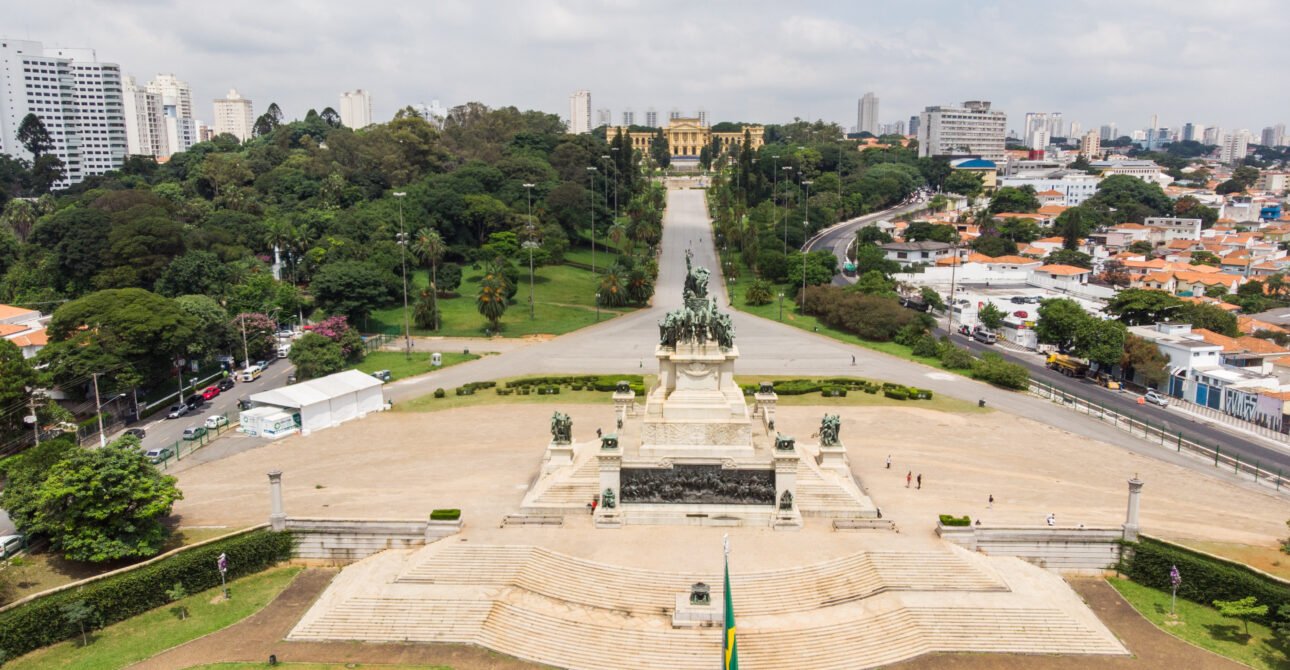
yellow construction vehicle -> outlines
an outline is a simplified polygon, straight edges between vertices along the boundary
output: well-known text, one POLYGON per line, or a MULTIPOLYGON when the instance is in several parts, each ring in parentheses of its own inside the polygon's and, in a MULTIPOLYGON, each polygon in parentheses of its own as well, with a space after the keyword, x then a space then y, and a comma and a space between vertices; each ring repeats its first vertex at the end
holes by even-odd
POLYGON ((1076 358, 1058 353, 1050 353, 1046 360, 1046 366, 1069 377, 1083 377, 1087 373, 1089 368, 1088 364, 1076 358))

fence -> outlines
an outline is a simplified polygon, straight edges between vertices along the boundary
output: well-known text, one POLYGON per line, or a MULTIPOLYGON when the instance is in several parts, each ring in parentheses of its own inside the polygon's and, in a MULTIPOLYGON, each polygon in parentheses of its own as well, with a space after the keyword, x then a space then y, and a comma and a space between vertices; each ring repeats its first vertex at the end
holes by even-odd
POLYGON ((177 462, 190 455, 197 450, 205 446, 218 436, 235 429, 238 424, 226 414, 212 416, 219 416, 225 418, 225 423, 214 428, 208 428, 193 440, 179 440, 167 447, 162 447, 161 457, 157 464, 163 470, 167 469, 172 461, 177 462))
POLYGON ((1259 461, 1243 462, 1238 454, 1224 454, 1219 443, 1210 447, 1184 438, 1180 432, 1166 430, 1163 424, 1153 425, 1149 420, 1137 418, 1108 409, 1103 405, 1032 379, 1029 384, 1030 393, 1107 423, 1149 442, 1158 444, 1163 448, 1174 448, 1177 453, 1185 453, 1212 463, 1216 469, 1229 469, 1238 476, 1249 476, 1256 484, 1272 486, 1277 492, 1290 493, 1290 479, 1283 477, 1282 468, 1263 468, 1259 461))
POLYGON ((1226 424, 1242 430, 1247 431, 1259 436, 1285 443, 1290 443, 1290 435, 1268 427, 1227 414, 1219 410, 1206 406, 1200 405, 1172 397, 1169 401, 1180 407, 1183 411, 1199 415, 1207 419, 1226 424))

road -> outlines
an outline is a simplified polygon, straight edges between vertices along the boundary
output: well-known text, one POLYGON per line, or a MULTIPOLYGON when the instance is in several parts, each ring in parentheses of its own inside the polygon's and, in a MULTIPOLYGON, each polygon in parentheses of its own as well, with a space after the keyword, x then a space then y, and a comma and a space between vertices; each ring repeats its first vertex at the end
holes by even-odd
MULTIPOLYGON (((847 250, 859 229, 885 219, 926 207, 925 201, 919 195, 913 202, 902 204, 893 208, 855 218, 835 225, 821 231, 807 241, 803 247, 809 252, 820 249, 831 249, 837 257, 840 267, 848 261, 847 250)), ((840 273, 834 276, 833 284, 843 286, 854 283, 854 279, 840 273)))

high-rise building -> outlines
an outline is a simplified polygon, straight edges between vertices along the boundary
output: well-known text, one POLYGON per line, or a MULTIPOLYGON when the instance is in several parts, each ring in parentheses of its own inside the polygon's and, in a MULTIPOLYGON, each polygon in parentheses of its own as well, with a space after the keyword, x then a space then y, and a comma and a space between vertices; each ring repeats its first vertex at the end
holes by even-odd
POLYGON ((912 136, 918 136, 920 124, 920 119, 918 115, 913 115, 909 118, 908 127, 908 134, 912 136))
POLYGON ((929 106, 920 116, 918 140, 919 157, 950 155, 976 155, 989 160, 1000 162, 1004 160, 1006 113, 998 110, 991 110, 989 101, 966 101, 961 107, 929 106))
POLYGON ((1061 112, 1053 112, 1049 114, 1049 134, 1050 138, 1067 137, 1064 125, 1063 117, 1061 112))
POLYGON ((589 133, 591 129, 592 110, 591 103, 591 93, 587 90, 577 90, 569 98, 570 110, 568 124, 568 131, 573 134, 580 134, 589 133))
POLYGON ((596 117, 596 127, 612 125, 612 116, 610 108, 601 108, 597 110, 596 117))
POLYGON ((627 109, 622 112, 622 126, 631 126, 635 124, 635 115, 633 110, 627 109))
POLYGON ((679 109, 673 108, 669 113, 669 121, 678 119, 683 118, 679 109))
POLYGON ((199 122, 194 119, 191 90, 186 82, 178 79, 174 74, 158 74, 147 84, 147 90, 160 96, 163 113, 165 117, 165 130, 168 150, 170 154, 188 150, 193 145, 203 140, 198 129, 199 122))
POLYGON ((1089 160, 1098 160, 1101 156, 1100 140, 1099 133, 1095 131, 1089 131, 1082 139, 1080 145, 1080 155, 1089 160))
POLYGON ((1183 125, 1181 133, 1181 141, 1195 141, 1199 142, 1202 138, 1204 127, 1190 122, 1188 122, 1183 125))
POLYGON ((1260 143, 1264 146, 1273 147, 1280 146, 1285 143, 1285 124, 1277 124, 1277 125, 1266 127, 1262 130, 1260 143))
POLYGON ((648 108, 645 114, 645 126, 653 128, 658 128, 658 112, 653 108, 648 108))
POLYGON ((1210 146, 1217 145, 1221 142, 1223 136, 1221 127, 1214 125, 1204 129, 1203 136, 1203 143, 1210 146))
POLYGON ((1246 128, 1224 135, 1220 150, 1219 160, 1224 163, 1234 164, 1240 162, 1246 157, 1251 136, 1246 128))
POLYGON ((1026 113, 1022 140, 1030 149, 1043 149, 1051 142, 1051 121, 1049 113, 1026 113))
POLYGON ((133 77, 122 76, 122 98, 126 135, 127 153, 131 155, 145 155, 160 159, 169 157, 166 129, 166 118, 162 106, 161 96, 137 85, 133 77))
POLYGON ((1072 121, 1069 126, 1069 131, 1066 136, 1068 139, 1068 144, 1076 138, 1082 137, 1081 133, 1082 129, 1082 125, 1076 121, 1072 121))
POLYGON ((707 114, 706 110, 701 108, 697 113, 697 117, 700 126, 707 127, 708 125, 707 118, 707 114))
POLYGON ((226 97, 214 100, 214 133, 218 135, 228 133, 243 141, 251 138, 253 134, 254 120, 252 101, 242 97, 235 89, 231 89, 226 97))
POLYGON ((362 129, 372 124, 371 99, 370 92, 362 89, 343 92, 339 97, 338 111, 342 125, 354 129, 362 129))
POLYGON ((1099 135, 1101 142, 1107 142, 1116 140, 1119 136, 1117 133, 1117 125, 1113 123, 1101 125, 1099 135))
POLYGON ((879 134, 878 116, 879 112, 879 98, 872 92, 867 92, 858 100, 857 115, 857 124, 856 129, 857 133, 867 132, 875 135, 879 134))
POLYGON ((122 165, 127 152, 126 126, 122 98, 122 81, 118 64, 98 62, 95 50, 88 49, 45 48, 41 42, 0 38, 0 146, 0 152, 28 159, 32 158, 17 138, 19 126, 28 114, 34 114, 44 125, 54 143, 50 152, 64 163, 65 177, 54 186, 60 188, 82 181, 86 177, 117 169, 122 165))
POLYGON ((441 129, 449 111, 442 106, 439 100, 435 99, 431 103, 427 104, 423 102, 410 105, 421 117, 431 124, 441 129))

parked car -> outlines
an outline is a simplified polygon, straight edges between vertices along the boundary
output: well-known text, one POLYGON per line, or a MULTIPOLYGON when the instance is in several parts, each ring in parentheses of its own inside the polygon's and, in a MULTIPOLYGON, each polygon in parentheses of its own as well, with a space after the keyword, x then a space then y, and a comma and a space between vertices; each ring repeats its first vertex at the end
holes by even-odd
POLYGON ((1168 398, 1165 396, 1154 390, 1148 390, 1144 397, 1145 401, 1149 403, 1164 407, 1168 405, 1168 398))
POLYGON ((221 392, 221 389, 217 386, 214 385, 204 388, 201 394, 203 399, 210 400, 218 396, 221 392))
POLYGON ((191 426, 184 429, 182 439, 187 440, 196 440, 206 435, 207 429, 203 426, 191 426))
POLYGON ((958 333, 967 337, 971 337, 972 331, 967 325, 961 325, 958 330, 958 333))
POLYGON ((191 408, 185 403, 170 406, 166 419, 175 419, 187 414, 191 408))
POLYGON ((281 340, 286 340, 293 339, 295 335, 294 331, 287 329, 277 331, 276 336, 281 340))
POLYGON ((235 375, 231 375, 224 378, 217 385, 221 392, 231 390, 236 385, 235 375))
POLYGON ((289 356, 291 348, 291 344, 287 343, 278 346, 277 351, 277 358, 286 358, 289 356))
POLYGON ((262 371, 267 370, 267 368, 273 359, 266 360, 259 360, 255 362, 255 366, 262 371))
POLYGON ((986 344, 993 344, 997 342, 997 336, 996 334, 985 329, 978 329, 973 331, 972 337, 979 342, 986 344))
POLYGON ((1025 304, 1028 302, 1026 297, 1022 296, 1014 296, 1009 299, 1014 304, 1025 304))
POLYGON ((151 463, 156 464, 173 457, 175 452, 169 447, 156 447, 145 452, 145 456, 149 461, 151 463))
POLYGON ((146 435, 146 430, 143 428, 131 428, 124 431, 123 435, 135 437, 136 439, 143 440, 146 435))
POLYGON ((204 424, 206 428, 212 430, 220 428, 229 424, 228 418, 223 415, 212 415, 205 420, 204 424))
POLYGON ((15 534, 11 535, 0 536, 0 558, 9 558, 20 552, 24 548, 25 542, 24 536, 15 534))
POLYGON ((372 376, 384 382, 389 382, 391 379, 391 374, 390 370, 378 370, 371 373, 372 376))
POLYGON ((196 409, 200 406, 205 403, 205 399, 201 393, 194 393, 185 399, 184 403, 188 405, 191 410, 196 409))

